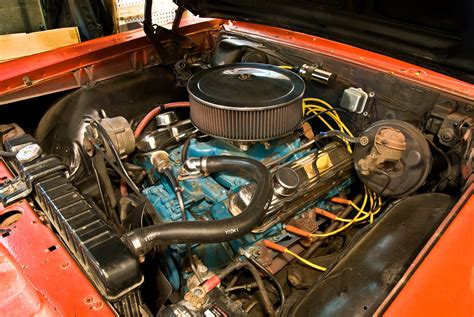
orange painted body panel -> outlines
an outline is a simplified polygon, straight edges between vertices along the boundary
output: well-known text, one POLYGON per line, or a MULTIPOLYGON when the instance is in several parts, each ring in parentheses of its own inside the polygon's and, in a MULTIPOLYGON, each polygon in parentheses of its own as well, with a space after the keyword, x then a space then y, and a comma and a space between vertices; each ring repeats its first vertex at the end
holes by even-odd
POLYGON ((272 40, 287 45, 338 58, 340 60, 364 66, 370 68, 431 87, 460 96, 469 98, 474 100, 474 85, 462 81, 410 63, 352 46, 323 38, 306 34, 273 27, 243 22, 236 22, 232 21, 224 25, 226 29, 233 30, 245 33, 268 40, 272 40))
POLYGON ((474 196, 472 192, 466 203, 436 243, 432 249, 385 312, 384 316, 390 317, 401 316, 407 317, 434 316, 474 316, 474 196))

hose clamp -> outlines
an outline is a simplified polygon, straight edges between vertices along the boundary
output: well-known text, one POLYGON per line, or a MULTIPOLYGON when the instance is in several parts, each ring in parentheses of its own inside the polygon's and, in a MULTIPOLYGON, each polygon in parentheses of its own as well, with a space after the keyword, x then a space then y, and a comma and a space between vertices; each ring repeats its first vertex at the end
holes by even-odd
POLYGON ((207 175, 208 174, 207 165, 207 157, 202 157, 201 160, 201 171, 205 174, 207 175))
POLYGON ((178 180, 182 180, 191 179, 202 177, 203 173, 202 172, 202 160, 199 158, 188 158, 184 163, 182 167, 178 176, 178 180))
POLYGON ((143 256, 147 253, 146 246, 142 243, 142 239, 135 233, 133 231, 126 234, 126 235, 122 237, 122 240, 137 257, 139 257, 143 256))

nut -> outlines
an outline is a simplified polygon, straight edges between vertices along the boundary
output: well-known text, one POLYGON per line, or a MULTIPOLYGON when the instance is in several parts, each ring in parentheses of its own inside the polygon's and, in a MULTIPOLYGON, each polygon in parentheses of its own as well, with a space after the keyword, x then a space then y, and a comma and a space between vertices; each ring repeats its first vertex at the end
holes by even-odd
POLYGON ((297 287, 303 284, 304 278, 301 273, 297 270, 292 268, 288 270, 288 274, 287 279, 288 277, 288 282, 293 286, 297 287))
POLYGON ((207 295, 206 291, 203 287, 199 286, 192 289, 188 292, 185 294, 184 299, 189 302, 195 307, 199 309, 203 306, 207 299, 207 295))
POLYGON ((362 136, 359 141, 362 146, 365 146, 369 144, 369 138, 366 136, 362 136))
POLYGON ((444 142, 448 142, 452 141, 455 137, 454 132, 450 129, 446 129, 441 132, 441 138, 444 142))

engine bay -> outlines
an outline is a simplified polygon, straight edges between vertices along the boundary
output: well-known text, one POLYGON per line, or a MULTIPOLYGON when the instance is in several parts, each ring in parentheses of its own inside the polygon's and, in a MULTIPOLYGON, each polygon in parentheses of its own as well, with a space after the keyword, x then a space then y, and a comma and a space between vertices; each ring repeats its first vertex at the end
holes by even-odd
POLYGON ((0 185, 1 204, 7 205, 26 197, 34 203, 113 310, 122 316, 234 316, 369 315, 375 311, 454 204, 472 170, 472 123, 467 100, 368 68, 236 32, 222 31, 206 34, 209 47, 200 48, 168 67, 160 65, 71 92, 49 105, 36 126, 23 126, 21 122, 0 126, 3 136, 3 158, 17 177, 0 185))

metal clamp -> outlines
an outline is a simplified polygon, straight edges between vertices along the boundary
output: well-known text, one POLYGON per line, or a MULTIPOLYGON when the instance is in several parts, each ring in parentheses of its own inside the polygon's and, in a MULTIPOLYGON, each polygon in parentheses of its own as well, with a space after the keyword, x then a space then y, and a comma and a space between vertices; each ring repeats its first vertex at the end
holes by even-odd
POLYGON ((207 163, 207 161, 205 157, 203 158, 190 158, 185 161, 182 167, 178 176, 178 180, 182 180, 199 178, 208 175, 206 167, 207 163))
POLYGON ((15 179, 5 181, 0 188, 0 202, 5 206, 9 205, 29 195, 32 191, 32 187, 27 182, 23 180, 18 177, 14 178, 15 179))

